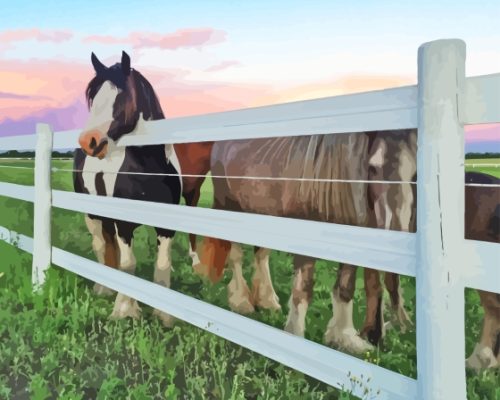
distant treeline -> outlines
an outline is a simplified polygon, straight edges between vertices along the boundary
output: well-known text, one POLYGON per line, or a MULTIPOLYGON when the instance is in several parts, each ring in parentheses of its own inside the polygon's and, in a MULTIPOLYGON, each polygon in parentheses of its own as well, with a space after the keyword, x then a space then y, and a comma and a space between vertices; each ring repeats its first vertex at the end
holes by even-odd
MULTIPOLYGON (((2 153, 0 153, 0 158, 34 158, 35 154, 33 151, 21 151, 12 150, 2 153)), ((72 158, 74 154, 74 151, 61 152, 59 151, 55 151, 53 152, 52 153, 52 157, 55 158, 72 158)))
POLYGON ((484 153, 478 153, 470 152, 472 153, 468 153, 465 155, 465 159, 485 159, 500 158, 500 153, 494 153, 490 152, 484 153))

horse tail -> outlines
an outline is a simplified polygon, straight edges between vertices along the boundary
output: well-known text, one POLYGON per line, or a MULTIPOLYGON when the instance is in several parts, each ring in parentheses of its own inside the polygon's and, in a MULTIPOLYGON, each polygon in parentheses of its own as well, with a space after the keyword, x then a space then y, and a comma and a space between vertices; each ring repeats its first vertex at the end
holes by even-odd
POLYGON ((227 258, 231 248, 231 242, 224 240, 215 238, 205 237, 202 245, 200 261, 198 264, 192 265, 195 272, 202 276, 209 278, 212 283, 218 282, 222 277, 227 258))

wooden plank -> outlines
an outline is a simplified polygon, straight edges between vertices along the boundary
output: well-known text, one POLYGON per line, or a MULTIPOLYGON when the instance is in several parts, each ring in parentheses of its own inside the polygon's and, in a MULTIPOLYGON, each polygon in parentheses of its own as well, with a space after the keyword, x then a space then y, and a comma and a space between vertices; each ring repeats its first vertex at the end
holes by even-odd
POLYGON ((500 73, 486 75, 466 78, 464 106, 459 109, 460 120, 465 124, 473 124, 500 123, 500 73))
POLYGON ((415 234, 319 222, 245 213, 139 201, 126 199, 87 195, 69 192, 53 191, 53 206, 65 209, 108 217, 158 227, 256 245, 293 253, 301 254, 394 272, 404 275, 415 276, 415 234))
POLYGON ((233 140, 253 138, 353 132, 376 130, 415 128, 417 123, 416 98, 417 89, 414 85, 393 89, 304 101, 195 116, 144 122, 138 125, 134 133, 125 136, 117 143, 121 146, 134 145, 147 145, 163 143, 178 143, 220 140, 233 140))
POLYGON ((464 242, 464 165, 464 130, 458 119, 459 102, 463 100, 465 80, 465 43, 459 40, 440 40, 424 44, 419 49, 418 60, 419 111, 417 168, 418 172, 417 209, 417 253, 418 271, 416 279, 417 327, 417 355, 418 399, 457 400, 466 399, 465 375, 464 296, 462 268, 464 268, 461 249, 464 242))
POLYGON ((10 197, 21 200, 30 202, 34 202, 34 187, 30 186, 15 184, 10 183, 0 182, 0 196, 10 197))
POLYGON ((0 226, 0 240, 10 244, 22 250, 32 254, 33 252, 33 239, 27 236, 20 234, 5 227, 0 226))
POLYGON ((43 284, 45 280, 45 272, 49 268, 51 261, 51 205, 52 201, 51 184, 51 165, 52 143, 52 131, 48 124, 37 124, 37 142, 35 154, 35 169, 34 173, 35 177, 34 194, 34 246, 32 270, 32 278, 34 290, 38 290, 43 284))
POLYGON ((467 287, 483 290, 491 292, 500 293, 500 244, 470 240, 466 240, 463 250, 465 255, 464 259, 467 260, 467 264, 464 275, 465 285, 467 287))

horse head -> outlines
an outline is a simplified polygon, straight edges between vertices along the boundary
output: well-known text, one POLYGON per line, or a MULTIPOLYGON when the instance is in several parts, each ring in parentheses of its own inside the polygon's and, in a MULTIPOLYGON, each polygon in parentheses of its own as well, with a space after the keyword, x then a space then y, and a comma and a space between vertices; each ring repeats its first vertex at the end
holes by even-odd
POLYGON ((103 159, 108 152, 108 147, 118 141, 122 136, 131 132, 135 129, 141 115, 146 120, 164 118, 159 102, 150 83, 137 71, 131 68, 131 63, 129 55, 123 51, 121 61, 110 67, 105 66, 92 52, 91 59, 95 72, 95 76, 89 83, 86 90, 86 96, 90 114, 84 129, 79 138, 79 143, 83 151, 89 156, 93 156, 103 159))

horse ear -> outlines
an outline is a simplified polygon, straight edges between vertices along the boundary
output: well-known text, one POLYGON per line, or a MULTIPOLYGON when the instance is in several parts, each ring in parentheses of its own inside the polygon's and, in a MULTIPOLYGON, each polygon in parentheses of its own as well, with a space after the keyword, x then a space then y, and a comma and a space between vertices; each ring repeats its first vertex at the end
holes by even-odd
POLYGON ((130 65, 131 64, 130 57, 125 51, 122 51, 122 55, 121 64, 122 72, 127 76, 129 75, 131 70, 130 65))
POLYGON ((99 61, 95 54, 92 51, 91 57, 91 61, 97 75, 98 74, 103 73, 107 68, 103 63, 99 61))

